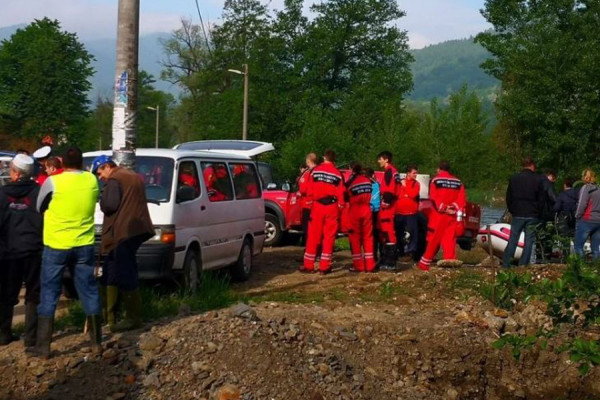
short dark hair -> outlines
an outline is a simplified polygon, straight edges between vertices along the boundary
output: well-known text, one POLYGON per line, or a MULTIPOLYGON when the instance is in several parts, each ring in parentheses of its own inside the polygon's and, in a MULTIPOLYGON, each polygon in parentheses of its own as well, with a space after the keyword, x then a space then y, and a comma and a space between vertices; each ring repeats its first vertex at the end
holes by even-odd
POLYGON ((443 160, 444 161, 440 161, 439 165, 438 163, 438 168, 443 171, 449 172, 451 168, 450 165, 451 164, 447 161, 443 160))
POLYGON ((329 149, 325 151, 323 157, 328 160, 327 161, 331 162, 335 162, 336 158, 336 155, 334 151, 330 149, 329 149))
POLYGON ((58 169, 62 168, 62 162, 60 158, 58 157, 51 157, 47 159, 46 164, 47 168, 49 166, 58 169))
POLYGON ((100 165, 98 169, 103 169, 108 166, 108 167, 113 168, 117 167, 116 163, 114 161, 110 160, 105 163, 101 165, 100 165))
POLYGON ((547 171, 546 169, 546 175, 551 176, 557 177, 557 175, 556 171, 552 169, 548 169, 547 171))
POLYGON ((374 170, 371 168, 367 168, 365 169, 365 173, 368 177, 372 178, 375 174, 374 170))
POLYGON ((22 148, 20 148, 16 150, 16 154, 21 154, 28 155, 29 157, 30 153, 29 151, 22 148))
POLYGON ((77 147, 71 147, 66 150, 63 157, 63 164, 65 168, 70 169, 83 169, 83 162, 82 151, 77 147))
POLYGON ((525 157, 522 161, 522 167, 524 168, 531 167, 531 166, 535 167, 536 165, 535 161, 530 157, 525 157))
POLYGON ((362 165, 358 162, 352 162, 351 165, 352 172, 357 175, 361 174, 363 173, 363 169, 362 165))
POLYGON ((575 181, 576 180, 572 177, 566 177, 564 180, 564 186, 569 187, 567 188, 572 188, 575 181))
POLYGON ((393 157, 391 152, 387 151, 383 151, 378 154, 377 158, 384 158, 382 159, 389 161, 387 162, 392 162, 393 157))
POLYGON ((418 170, 418 166, 415 164, 408 164, 406 168, 406 172, 411 172, 413 170, 418 170))

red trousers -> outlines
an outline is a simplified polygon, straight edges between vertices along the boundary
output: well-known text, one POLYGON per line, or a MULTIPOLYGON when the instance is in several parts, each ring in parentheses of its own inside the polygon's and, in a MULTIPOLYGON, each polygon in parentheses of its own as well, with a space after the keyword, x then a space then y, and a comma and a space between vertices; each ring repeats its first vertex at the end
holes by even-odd
POLYGON ((378 226, 381 244, 396 244, 396 238, 394 221, 395 219, 395 206, 391 206, 387 208, 381 208, 378 215, 378 226))
POLYGON ((372 233, 373 229, 372 222, 372 213, 368 204, 366 205, 358 205, 350 206, 349 215, 349 228, 348 232, 353 261, 354 268, 359 271, 373 271, 375 267, 375 263, 373 249, 373 238, 372 233))
POLYGON ((447 260, 456 258, 456 227, 457 223, 455 215, 436 213, 432 213, 428 226, 428 241, 426 249, 419 263, 422 269, 427 269, 432 262, 441 245, 443 254, 443 258, 447 260))
POLYGON ((331 266, 332 255, 338 229, 338 219, 339 213, 337 203, 329 205, 325 205, 315 202, 312 208, 308 228, 308 235, 304 258, 304 269, 314 270, 315 262, 319 245, 321 245, 320 271, 328 271, 331 266))

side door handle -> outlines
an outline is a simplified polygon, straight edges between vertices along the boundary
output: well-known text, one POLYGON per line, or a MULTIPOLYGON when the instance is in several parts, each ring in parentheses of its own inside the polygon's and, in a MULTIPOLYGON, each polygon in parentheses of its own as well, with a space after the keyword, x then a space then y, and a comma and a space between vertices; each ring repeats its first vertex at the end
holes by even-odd
POLYGON ((203 205, 200 207, 201 211, 202 211, 206 210, 206 206, 203 205))

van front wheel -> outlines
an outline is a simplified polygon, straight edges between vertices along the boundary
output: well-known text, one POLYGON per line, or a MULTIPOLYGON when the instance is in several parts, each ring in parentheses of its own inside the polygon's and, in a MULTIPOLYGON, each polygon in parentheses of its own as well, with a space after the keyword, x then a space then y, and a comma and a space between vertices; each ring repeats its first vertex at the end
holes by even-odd
POLYGON ((239 281, 245 281, 249 279, 251 273, 253 261, 253 255, 252 246, 249 240, 247 238, 243 243, 238 260, 231 268, 231 273, 234 280, 239 281))
POLYGON ((182 282, 185 289, 191 292, 197 292, 199 285, 199 279, 202 269, 202 267, 199 252, 194 249, 189 249, 186 254, 184 262, 182 282))

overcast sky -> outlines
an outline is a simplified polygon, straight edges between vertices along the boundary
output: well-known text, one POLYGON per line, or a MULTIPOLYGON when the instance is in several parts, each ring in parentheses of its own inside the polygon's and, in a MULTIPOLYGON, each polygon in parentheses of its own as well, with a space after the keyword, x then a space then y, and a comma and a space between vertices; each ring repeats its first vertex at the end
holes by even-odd
MULTIPOLYGON (((0 0, 0 27, 32 22, 34 18, 48 17, 60 20, 64 29, 76 32, 83 39, 116 37, 116 21, 118 0, 0 0)), ((419 48, 446 40, 468 37, 490 27, 480 14, 479 9, 483 7, 484 0, 398 0, 401 8, 407 12, 407 16, 399 21, 398 25, 409 32, 411 48, 419 48)), ((181 17, 190 18, 197 22, 198 16, 194 0, 141 0, 140 30, 142 34, 156 32, 169 32, 179 27, 181 17)), ((219 21, 224 0, 197 0, 204 18, 212 22, 219 21)), ((273 0, 268 4, 275 9, 282 9, 283 0, 273 0)), ((315 0, 307 0, 307 6, 315 0)))

